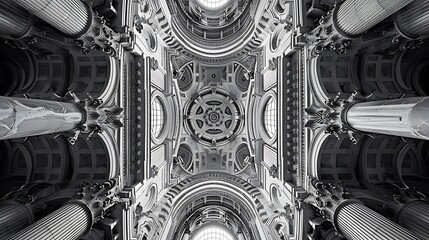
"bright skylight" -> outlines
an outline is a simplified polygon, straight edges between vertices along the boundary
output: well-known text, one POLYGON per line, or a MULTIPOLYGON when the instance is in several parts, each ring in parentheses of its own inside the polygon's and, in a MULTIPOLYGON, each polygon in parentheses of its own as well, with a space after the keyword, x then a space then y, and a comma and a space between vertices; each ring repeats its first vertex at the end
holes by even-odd
POLYGON ((203 6, 209 8, 217 8, 222 6, 226 4, 229 0, 196 0, 203 6))
POLYGON ((192 240, 235 240, 236 238, 232 236, 229 232, 222 228, 217 226, 207 226, 199 232, 194 236, 193 236, 192 240))

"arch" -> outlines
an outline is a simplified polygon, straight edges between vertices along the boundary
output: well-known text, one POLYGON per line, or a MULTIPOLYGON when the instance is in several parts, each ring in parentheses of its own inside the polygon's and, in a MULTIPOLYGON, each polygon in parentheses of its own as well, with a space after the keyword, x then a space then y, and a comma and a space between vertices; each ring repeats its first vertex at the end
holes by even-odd
POLYGON ((70 72, 71 81, 68 90, 74 92, 79 98, 86 99, 89 93, 94 99, 99 98, 104 93, 105 101, 109 97, 107 94, 112 94, 113 89, 117 81, 110 82, 109 80, 116 80, 116 60, 102 52, 92 52, 87 55, 77 52, 73 52, 71 61, 70 72), (104 90, 109 89, 109 92, 104 90))
POLYGON ((218 8, 209 8, 202 4, 202 0, 192 0, 187 2, 180 0, 180 1, 170 1, 171 8, 175 8, 176 17, 172 19, 172 29, 175 39, 181 46, 185 46, 186 55, 194 55, 203 61, 211 63, 215 63, 219 59, 226 59, 232 52, 236 53, 243 50, 252 40, 252 35, 255 25, 251 14, 255 12, 255 5, 257 4, 252 1, 238 1, 222 0, 227 2, 218 8), (240 38, 243 41, 235 41, 240 38), (225 9, 229 9, 226 11, 221 11, 225 9))
POLYGON ((373 137, 365 136, 362 140, 362 144, 360 149, 359 166, 361 181, 371 184, 381 184, 387 182, 394 182, 403 186, 400 174, 400 160, 410 146, 403 142, 399 137, 383 135, 374 135, 373 137))
POLYGON ((405 148, 401 152, 400 157, 398 161, 398 166, 400 173, 401 179, 405 186, 416 189, 427 195, 429 194, 429 155, 429 141, 421 140, 405 148))
POLYGON ((357 60, 354 50, 342 55, 339 55, 334 52, 326 51, 316 57, 311 58, 309 62, 310 71, 310 83, 315 94, 322 103, 326 99, 335 97, 337 93, 350 93, 362 87, 358 85, 357 72, 355 65, 357 60))
POLYGON ((70 161, 68 145, 69 144, 64 136, 59 136, 55 138, 53 135, 41 135, 43 136, 30 137, 24 144, 31 154, 33 160, 31 174, 31 181, 41 181, 53 183, 61 183, 64 181, 68 180, 70 161))
POLYGON ((82 138, 78 138, 75 145, 71 146, 70 150, 74 166, 73 167, 73 173, 71 179, 73 181, 85 181, 89 180, 97 182, 103 182, 110 177, 110 174, 112 174, 111 168, 112 164, 116 166, 116 163, 112 162, 110 158, 109 151, 111 148, 109 142, 111 141, 104 141, 103 138, 106 139, 106 135, 94 135, 91 139, 87 140, 82 138))
POLYGON ((98 98, 102 99, 104 103, 109 103, 113 101, 114 93, 115 95, 119 82, 120 78, 118 76, 119 61, 115 58, 113 57, 109 57, 109 61, 110 67, 109 76, 107 81, 107 85, 104 90, 98 98))
MULTIPOLYGON (((356 153, 360 147, 360 141, 356 145, 352 143, 348 137, 342 136, 338 139, 332 135, 328 135, 320 146, 319 150, 316 155, 317 163, 317 178, 322 181, 335 182, 341 181, 354 186, 358 185, 358 178, 355 171, 355 168, 357 164, 357 159, 358 155, 356 153)), ((355 136, 359 140, 359 136, 355 136)))
POLYGON ((15 146, 14 146, 12 150, 12 156, 11 160, 9 164, 10 173, 13 174, 17 172, 21 168, 25 165, 25 171, 26 179, 24 183, 28 183, 32 180, 33 170, 32 172, 34 161, 31 152, 28 148, 23 145, 19 144, 15 146))
POLYGON ((103 141, 106 147, 108 153, 109 159, 109 166, 110 164, 109 173, 109 178, 113 178, 113 177, 117 176, 118 172, 119 160, 119 154, 118 147, 114 138, 111 132, 107 131, 105 131, 98 135, 103 141))
MULTIPOLYGON (((202 173, 188 178, 172 188, 166 195, 159 207, 161 210, 159 217, 160 217, 162 227, 168 225, 168 221, 172 221, 172 219, 180 215, 190 204, 194 199, 206 196, 219 196, 219 200, 212 199, 210 203, 213 204, 213 201, 221 201, 222 196, 229 196, 233 198, 236 203, 230 202, 234 207, 240 209, 241 216, 250 219, 267 219, 266 210, 257 207, 260 203, 264 201, 262 196, 259 190, 240 178, 224 173, 202 173)), ((254 224, 252 229, 247 229, 254 234, 267 234, 266 229, 262 227, 262 223, 258 220, 254 224)), ((177 227, 174 229, 163 229, 162 236, 171 237, 177 231, 177 227)), ((221 206, 229 203, 225 200, 221 206)))

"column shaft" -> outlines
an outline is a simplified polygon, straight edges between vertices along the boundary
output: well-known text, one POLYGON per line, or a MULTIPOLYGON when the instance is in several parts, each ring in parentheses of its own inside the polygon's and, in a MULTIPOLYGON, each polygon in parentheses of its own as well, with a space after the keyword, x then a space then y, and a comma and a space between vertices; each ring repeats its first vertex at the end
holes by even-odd
POLYGON ((404 8, 396 15, 395 20, 395 24, 400 33, 409 38, 429 38, 429 24, 427 24, 429 20, 429 1, 425 0, 416 0, 404 8))
POLYGON ((429 203, 426 201, 416 200, 418 201, 413 201, 403 206, 396 219, 397 223, 411 231, 423 239, 429 239, 429 203))
POLYGON ((340 5, 336 16, 335 17, 338 26, 342 31, 351 36, 357 36, 363 33, 393 14, 414 0, 347 0, 342 4, 340 5))
POLYGON ((33 214, 31 210, 27 205, 13 201, 5 201, 0 203, 0 239, 7 239, 12 235, 23 229, 33 223, 34 219, 33 214))
POLYGON ((81 111, 75 104, 69 103, 42 100, 18 98, 0 97, 0 140, 47 134, 68 131, 75 129, 81 122, 83 118, 83 115, 81 111))
POLYGON ((2 0, 0 3, 0 36, 17 38, 21 37, 27 33, 32 23, 31 17, 29 13, 15 4, 12 0, 2 0))
POLYGON ((343 235, 349 240, 405 240, 403 239, 412 240, 418 240, 418 237, 406 229, 384 217, 358 202, 349 202, 337 208, 337 218, 333 220, 342 235, 343 235))
POLYGON ((14 235, 10 240, 33 239, 52 239, 73 240, 78 239, 84 235, 90 228, 92 224, 91 220, 91 214, 85 206, 74 203, 67 203, 66 205, 50 214, 14 235))
POLYGON ((78 0, 36 0, 38 1, 30 0, 16 0, 16 3, 35 15, 48 23, 62 32, 68 35, 78 37, 84 34, 88 26, 92 20, 92 15, 88 8, 82 1, 78 0))
POLYGON ((345 119, 346 123, 356 130, 368 132, 414 138, 428 140, 429 138, 429 97, 415 97, 413 98, 377 101, 358 103, 351 106, 346 113, 345 119))

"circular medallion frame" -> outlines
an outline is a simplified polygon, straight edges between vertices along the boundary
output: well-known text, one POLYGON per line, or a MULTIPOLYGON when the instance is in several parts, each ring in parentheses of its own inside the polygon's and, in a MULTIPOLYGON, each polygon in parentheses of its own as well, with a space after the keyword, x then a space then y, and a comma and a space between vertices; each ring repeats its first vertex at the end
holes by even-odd
POLYGON ((207 146, 222 146, 232 141, 241 131, 244 125, 244 111, 241 103, 232 97, 225 91, 213 88, 200 91, 198 95, 193 98, 186 104, 184 116, 185 122, 185 129, 200 143, 207 146))

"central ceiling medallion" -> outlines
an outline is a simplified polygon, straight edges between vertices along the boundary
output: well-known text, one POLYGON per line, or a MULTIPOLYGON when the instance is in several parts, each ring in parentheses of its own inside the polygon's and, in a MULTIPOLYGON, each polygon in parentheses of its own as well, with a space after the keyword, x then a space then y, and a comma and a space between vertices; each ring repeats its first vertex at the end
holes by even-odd
POLYGON ((185 127, 189 133, 201 143, 207 146, 220 146, 231 142, 239 133, 243 127, 244 123, 244 114, 242 106, 230 96, 227 92, 217 89, 207 89, 202 91, 195 97, 188 102, 185 107, 185 127))

